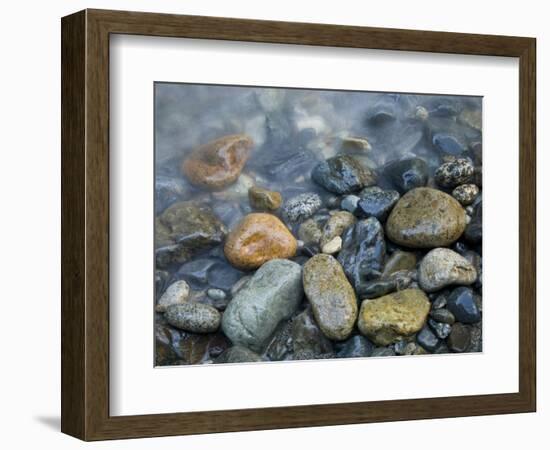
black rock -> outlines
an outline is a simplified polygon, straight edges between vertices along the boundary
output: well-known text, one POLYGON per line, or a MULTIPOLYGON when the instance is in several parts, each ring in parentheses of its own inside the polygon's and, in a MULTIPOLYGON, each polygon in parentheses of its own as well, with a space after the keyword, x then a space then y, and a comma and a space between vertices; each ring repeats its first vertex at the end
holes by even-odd
POLYGON ((461 323, 456 323, 452 325, 451 333, 447 339, 447 344, 450 350, 454 352, 463 352, 467 351, 471 343, 471 336, 470 327, 461 323))
POLYGON ((459 156, 463 154, 466 150, 465 145, 458 139, 454 136, 450 134, 444 133, 435 133, 432 139, 432 142, 435 148, 441 153, 445 155, 459 156))
POLYGON ((440 309, 433 309, 430 313, 430 317, 435 321, 442 323, 449 324, 453 324, 456 320, 452 312, 447 309, 443 308, 438 308, 440 309))
POLYGON ((373 350, 371 357, 394 356, 397 355, 392 347, 378 347, 373 350))
POLYGON ((380 297, 395 291, 397 290, 398 282, 396 279, 380 279, 369 281, 364 283, 361 292, 361 299, 371 299, 380 297))
POLYGON ((438 322, 432 319, 428 319, 428 323, 433 331, 439 339, 444 339, 448 337, 451 331, 451 325, 447 323, 444 323, 438 322))
POLYGON ((359 195, 360 199, 358 203, 355 213, 358 217, 376 217, 379 221, 384 221, 393 207, 399 199, 399 193, 394 190, 384 190, 376 186, 372 186, 362 190, 359 195))
POLYGON ((223 262, 217 262, 207 270, 207 281, 209 286, 227 291, 229 291, 234 284, 246 274, 238 270, 232 266, 223 262))
POLYGON ((257 354, 250 350, 244 347, 238 346, 233 346, 224 351, 218 358, 214 360, 214 364, 225 363, 234 363, 253 362, 257 362, 262 361, 261 357, 257 354))
POLYGON ((434 352, 440 344, 440 341, 436 335, 431 331, 429 327, 425 326, 421 330, 417 335, 417 342, 425 349, 430 352, 434 352))
POLYGON ((360 335, 355 335, 344 342, 340 345, 338 350, 336 356, 340 358, 346 358, 367 357, 371 356, 376 346, 369 340, 365 337, 360 335))
POLYGON ((326 355, 333 355, 333 349, 331 341, 324 336, 314 319, 310 310, 306 309, 292 320, 290 331, 291 334, 295 360, 302 359, 317 359, 322 358, 326 355))
POLYGON ((362 165, 358 160, 351 156, 347 155, 338 155, 318 164, 312 171, 312 178, 315 182, 329 191, 338 194, 347 194, 359 191, 365 187, 376 184, 376 174, 370 169, 362 165))
POLYGON ((428 165, 423 159, 417 158, 410 158, 389 163, 384 169, 384 173, 398 191, 402 194, 414 188, 425 186, 428 180, 428 165))
POLYGON ((383 229, 379 221, 376 218, 372 217, 357 222, 354 226, 348 228, 344 234, 342 248, 338 256, 338 260, 342 266, 348 278, 354 287, 358 296, 362 297, 367 286, 367 282, 380 277, 383 268, 385 255, 385 242, 383 229))
POLYGON ((467 287, 458 287, 453 290, 447 300, 447 307, 454 316, 457 321, 469 324, 479 322, 481 319, 481 314, 476 303, 475 295, 472 289, 467 287))
POLYGON ((464 236, 468 241, 476 244, 481 242, 482 238, 482 202, 480 202, 474 207, 474 211, 470 221, 466 228, 464 232, 464 236))
POLYGON ((182 200, 185 195, 190 189, 189 185, 182 179, 168 176, 158 175, 155 178, 155 210, 156 214, 159 214, 167 208, 178 201, 182 200))

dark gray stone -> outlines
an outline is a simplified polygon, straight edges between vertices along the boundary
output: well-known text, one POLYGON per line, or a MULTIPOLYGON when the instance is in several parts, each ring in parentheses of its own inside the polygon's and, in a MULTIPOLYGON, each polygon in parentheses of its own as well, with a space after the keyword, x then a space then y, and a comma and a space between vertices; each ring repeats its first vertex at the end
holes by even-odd
POLYGON ((453 290, 449 296, 447 302, 447 307, 454 316, 457 321, 469 324, 479 322, 481 319, 481 314, 475 300, 475 295, 472 289, 467 287, 458 287, 453 290))
POLYGON ((475 205, 473 215, 472 213, 471 219, 466 228, 464 232, 465 238, 470 242, 476 244, 480 243, 482 239, 482 202, 480 202, 475 205))
POLYGON ((447 309, 443 308, 438 308, 440 309, 433 309, 430 313, 430 315, 433 320, 441 323, 452 324, 455 322, 455 318, 452 312, 447 309))
POLYGON ((394 279, 378 279, 374 280, 365 282, 362 286, 361 295, 361 299, 371 299, 379 297, 388 294, 397 290, 398 282, 394 279))
POLYGON ((317 165, 312 172, 312 178, 315 182, 329 191, 338 194, 347 194, 359 191, 363 188, 375 184, 377 178, 375 172, 361 164, 358 160, 351 156, 347 155, 340 155, 329 159, 317 165))
POLYGON ((448 337, 451 331, 451 325, 447 323, 444 323, 438 322, 432 319, 429 319, 428 322, 429 325, 435 334, 439 339, 444 339, 448 337))
POLYGON ((254 362, 258 362, 262 361, 261 357, 257 354, 247 348, 240 346, 233 346, 224 351, 219 357, 214 360, 214 364, 227 363, 239 363, 254 362))
POLYGON ((428 180, 428 166, 425 161, 419 158, 410 158, 404 160, 396 161, 389 164, 385 167, 384 172, 385 176, 388 177, 396 189, 402 194, 414 188, 425 186, 428 180))
POLYGON ((360 335, 355 335, 350 338, 344 342, 340 345, 338 350, 336 356, 340 358, 348 358, 367 357, 371 356, 375 348, 374 344, 369 340, 365 337, 360 335))
POLYGON ((440 341, 436 335, 432 331, 428 326, 424 326, 421 331, 417 335, 417 342, 426 350, 430 352, 434 352, 440 344, 440 341))
POLYGON ((322 205, 322 201, 318 194, 314 193, 303 193, 289 199, 283 204, 281 212, 284 219, 288 222, 295 223, 304 221, 313 215, 316 211, 320 209, 322 205))
POLYGON ((454 352, 463 352, 467 351, 471 343, 471 336, 470 327, 458 322, 452 325, 451 333, 447 339, 447 344, 450 350, 454 352))
POLYGON ((392 347, 378 347, 373 350, 371 357, 394 356, 397 355, 392 347))
POLYGON ((393 207, 399 199, 399 193, 394 190, 384 190, 376 186, 364 188, 359 194, 360 198, 355 213, 358 217, 376 217, 379 221, 384 221, 393 207))

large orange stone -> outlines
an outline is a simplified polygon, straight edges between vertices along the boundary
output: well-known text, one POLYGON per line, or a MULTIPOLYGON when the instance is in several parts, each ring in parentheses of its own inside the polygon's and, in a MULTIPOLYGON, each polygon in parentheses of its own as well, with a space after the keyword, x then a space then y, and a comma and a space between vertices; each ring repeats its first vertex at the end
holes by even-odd
POLYGON ((194 150, 182 163, 182 172, 191 183, 196 186, 212 190, 221 189, 233 183, 239 176, 249 156, 253 143, 252 139, 246 135, 242 134, 225 136, 200 146, 194 150))
POLYGON ((276 216, 265 213, 252 213, 245 216, 227 237, 224 249, 225 255, 231 264, 242 270, 250 270, 258 268, 267 261, 280 258, 284 259, 294 257, 297 247, 297 241, 284 224, 276 216))

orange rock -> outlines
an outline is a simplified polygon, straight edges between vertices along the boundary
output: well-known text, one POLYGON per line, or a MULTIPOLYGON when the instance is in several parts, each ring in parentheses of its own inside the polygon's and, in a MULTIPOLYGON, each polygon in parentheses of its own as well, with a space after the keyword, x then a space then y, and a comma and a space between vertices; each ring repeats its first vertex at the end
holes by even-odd
POLYGON ((259 267, 268 260, 280 258, 289 258, 295 255, 297 247, 297 241, 287 228, 276 216, 265 213, 252 213, 245 216, 229 234, 224 247, 225 256, 233 266, 243 270, 251 270, 259 267))
POLYGON ((232 183, 237 179, 247 160, 253 143, 252 139, 246 135, 242 134, 225 136, 200 146, 194 150, 183 162, 182 167, 182 172, 191 183, 197 186, 213 190, 224 188, 232 183))

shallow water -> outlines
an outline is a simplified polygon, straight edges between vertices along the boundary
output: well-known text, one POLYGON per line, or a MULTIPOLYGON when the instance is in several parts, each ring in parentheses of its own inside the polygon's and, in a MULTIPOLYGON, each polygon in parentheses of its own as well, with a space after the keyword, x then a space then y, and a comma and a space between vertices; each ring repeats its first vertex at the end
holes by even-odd
MULTIPOLYGON (((481 172, 481 117, 482 99, 478 97, 284 89, 157 83, 155 87, 155 165, 156 183, 155 208, 157 216, 177 202, 192 200, 212 210, 228 231, 232 231, 244 216, 252 211, 247 190, 254 185, 281 193, 284 202, 300 193, 317 193, 324 204, 314 215, 320 224, 324 223, 332 210, 339 210, 343 195, 333 194, 312 180, 311 172, 322 161, 340 154, 349 155, 378 174, 377 185, 383 189, 394 189, 394 184, 385 174, 386 164, 416 156, 426 162, 428 169, 428 186, 450 193, 453 189, 438 187, 433 179, 436 168, 453 157, 466 158, 481 172), (246 134, 254 142, 249 157, 237 181, 224 188, 212 191, 194 186, 182 175, 181 164, 198 147, 225 135, 246 134)), ((233 267, 224 255, 223 238, 219 243, 196 249, 186 260, 157 267, 157 302, 170 283, 184 279, 191 288, 190 300, 215 306, 222 314, 232 297, 231 289, 243 277, 253 275, 253 271, 233 267), (222 289, 227 297, 222 300, 211 299, 205 292, 211 288, 222 289)), ((167 324, 163 313, 157 313, 157 365, 212 362, 233 343, 221 331, 203 334, 186 332, 167 324)), ((292 325, 294 318, 310 306, 305 296, 293 317, 280 323, 270 342, 258 354, 264 360, 310 359, 306 356, 296 357, 292 344, 292 325)), ((327 340, 314 322, 310 324, 312 344, 311 358, 341 357, 345 345, 351 346, 360 334, 355 327, 350 337, 342 342, 327 340)), ((417 349, 416 353, 432 352, 419 345, 416 334, 395 345, 377 346, 376 353, 396 354, 417 349), (408 350, 400 348, 411 342, 408 350)), ((468 242, 462 237, 450 247, 462 254, 468 251, 475 252, 481 259, 481 244, 468 242)), ((292 259, 302 265, 321 249, 303 245, 292 259)), ((408 250, 385 237, 387 259, 397 249, 408 250)), ((481 322, 467 324, 472 341, 481 331, 481 322)), ((436 353, 449 352, 446 340, 441 339, 436 353)), ((441 293, 448 294, 452 286, 429 295, 432 302, 441 293)), ((294 236, 298 236, 299 223, 287 223, 294 236)), ((414 249, 419 262, 429 249, 414 249)), ((480 277, 473 286, 476 295, 481 295, 481 281, 480 277)), ((476 346, 472 345, 465 351, 480 351, 481 342, 476 346)), ((481 186, 481 181, 473 177, 471 181, 481 186)), ((282 217, 280 208, 272 214, 282 217)), ((481 202, 481 192, 474 204, 481 202)), ((474 212, 466 208, 470 218, 474 212)))

